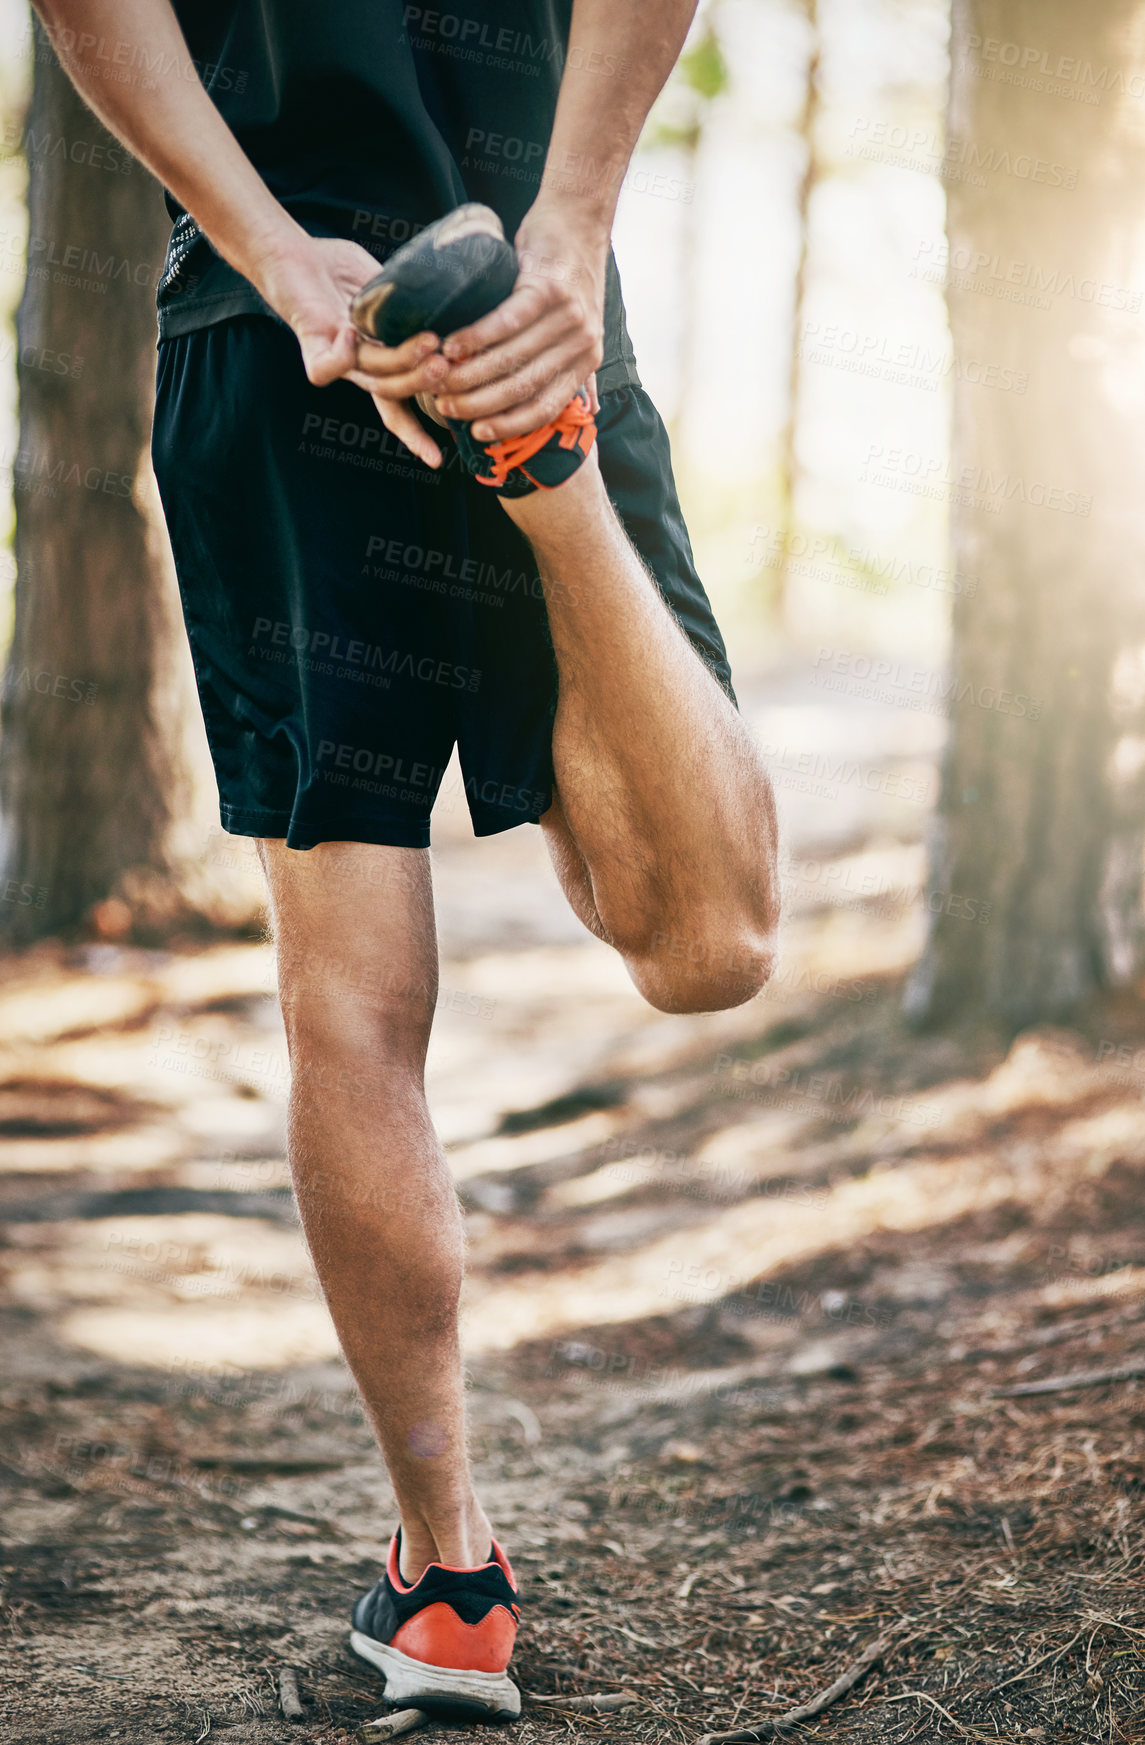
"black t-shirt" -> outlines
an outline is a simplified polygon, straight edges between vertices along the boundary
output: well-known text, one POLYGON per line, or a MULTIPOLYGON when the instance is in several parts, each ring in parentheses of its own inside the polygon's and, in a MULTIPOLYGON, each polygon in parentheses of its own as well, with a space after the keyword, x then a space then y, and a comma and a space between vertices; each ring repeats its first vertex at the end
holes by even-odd
MULTIPOLYGON (((482 201, 498 213, 510 239, 536 195, 549 141, 567 45, 572 0, 467 0, 457 13, 395 0, 174 0, 198 76, 255 167, 284 207, 310 234, 355 239, 381 262, 420 228, 466 200, 482 201)), ((176 222, 158 295, 160 336, 171 337, 237 314, 267 311, 255 288, 217 254, 170 195, 167 204, 176 222)), ((637 381, 614 261, 610 255, 605 318, 605 358, 597 381, 602 390, 637 381)))

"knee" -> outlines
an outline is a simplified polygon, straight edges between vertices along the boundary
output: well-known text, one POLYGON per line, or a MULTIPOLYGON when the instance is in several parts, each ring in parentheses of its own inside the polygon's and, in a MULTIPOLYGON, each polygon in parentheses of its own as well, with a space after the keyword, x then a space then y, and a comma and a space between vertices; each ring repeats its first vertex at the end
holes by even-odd
POLYGON ((685 1014, 721 1011, 739 1006, 759 994, 773 973, 776 960, 774 936, 744 934, 732 939, 682 941, 671 935, 653 934, 648 951, 627 957, 628 970, 639 992, 655 1008, 666 1013, 685 1014))
POLYGON ((360 986, 335 979, 318 984, 305 977, 294 977, 288 972, 282 975, 280 1000, 294 1077, 314 1070, 366 1076, 373 1082, 420 1075, 426 1054, 436 998, 435 988, 404 989, 399 993, 364 993, 360 986))

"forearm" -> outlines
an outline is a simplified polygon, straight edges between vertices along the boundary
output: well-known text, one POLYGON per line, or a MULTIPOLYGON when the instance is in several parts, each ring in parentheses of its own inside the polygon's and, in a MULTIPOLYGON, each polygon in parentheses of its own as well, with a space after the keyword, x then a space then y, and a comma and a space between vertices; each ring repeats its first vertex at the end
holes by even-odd
POLYGON ((677 60, 696 8, 696 0, 574 0, 568 51, 539 199, 574 211, 585 227, 606 239, 610 233, 621 185, 648 113, 677 60))
POLYGON ((195 218, 222 256, 261 288, 264 263, 306 235, 270 193, 207 94, 194 71, 183 34, 169 0, 33 0, 64 67, 88 106, 195 218), (148 72, 148 86, 102 79, 79 45, 84 36, 126 44, 144 54, 148 72))

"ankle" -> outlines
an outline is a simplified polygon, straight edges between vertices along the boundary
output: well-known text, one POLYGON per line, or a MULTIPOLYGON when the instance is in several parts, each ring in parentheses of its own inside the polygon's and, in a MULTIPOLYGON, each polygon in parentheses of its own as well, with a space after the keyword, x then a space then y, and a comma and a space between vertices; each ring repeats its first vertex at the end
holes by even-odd
POLYGON ((475 1567, 489 1560, 491 1554, 492 1532, 488 1517, 474 1497, 465 1508, 445 1520, 430 1525, 417 1516, 408 1523, 403 1516, 399 1564, 399 1572, 406 1583, 416 1582, 430 1564, 435 1562, 463 1567, 475 1567))
POLYGON ((399 1573, 403 1581, 408 1584, 416 1582, 431 1563, 439 1560, 436 1544, 424 1522, 417 1518, 410 1520, 403 1516, 399 1549, 399 1573))
POLYGON ((465 1567, 474 1567, 487 1561, 491 1553, 492 1531, 488 1518, 476 1497, 472 1496, 463 1510, 449 1522, 435 1527, 435 1537, 440 1561, 465 1567))
POLYGON ((582 527, 585 517, 599 512, 604 493, 595 444, 576 471, 560 484, 547 489, 539 489, 521 497, 500 496, 501 506, 529 541, 545 546, 551 539, 564 540, 570 528, 582 527))

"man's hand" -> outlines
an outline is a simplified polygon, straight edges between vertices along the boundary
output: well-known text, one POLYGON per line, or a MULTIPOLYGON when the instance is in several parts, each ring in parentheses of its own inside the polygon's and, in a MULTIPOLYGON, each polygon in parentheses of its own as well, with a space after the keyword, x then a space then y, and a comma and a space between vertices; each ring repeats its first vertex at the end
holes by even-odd
POLYGON ((514 240, 521 271, 511 295, 490 314, 447 338, 442 351, 451 367, 433 390, 441 414, 471 422, 475 439, 486 442, 522 435, 555 418, 580 386, 588 384, 594 412, 597 408, 594 373, 602 360, 604 293, 608 230, 576 220, 558 204, 538 200, 523 221, 514 240))
POLYGON ((293 242, 284 254, 268 255, 258 263, 256 282, 263 297, 291 327, 298 338, 307 375, 315 385, 324 385, 343 377, 368 391, 386 428, 426 464, 436 468, 442 464, 442 453, 408 404, 415 394, 434 391, 449 370, 436 335, 420 333, 394 349, 360 338, 350 321, 349 304, 356 292, 378 273, 378 264, 367 251, 349 240, 304 238, 293 242))

